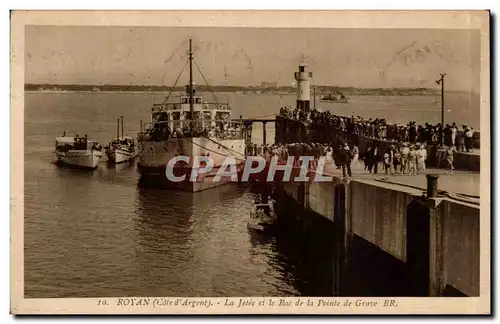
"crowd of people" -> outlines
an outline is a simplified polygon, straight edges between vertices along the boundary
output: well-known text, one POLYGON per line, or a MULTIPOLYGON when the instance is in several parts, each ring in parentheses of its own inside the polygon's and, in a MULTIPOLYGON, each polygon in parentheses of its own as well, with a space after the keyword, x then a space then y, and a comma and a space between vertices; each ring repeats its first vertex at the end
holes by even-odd
POLYGON ((414 120, 405 125, 401 125, 390 123, 385 119, 373 118, 363 118, 359 116, 354 116, 348 117, 333 115, 329 111, 321 112, 313 108, 307 112, 283 106, 280 110, 280 116, 308 123, 312 129, 317 130, 333 128, 352 135, 359 135, 375 139, 397 142, 406 142, 410 144, 424 143, 428 145, 440 144, 442 141, 445 147, 453 146, 459 152, 472 152, 474 141, 474 127, 462 124, 461 128, 454 123, 445 125, 443 129, 442 124, 433 125, 426 123, 423 125, 418 125, 414 120))
MULTIPOLYGON (((388 175, 402 174, 403 175, 411 175, 425 174, 426 171, 427 151, 425 143, 418 143, 413 144, 409 143, 395 144, 390 145, 388 149, 382 150, 376 142, 372 145, 368 145, 364 152, 360 152, 359 148, 353 143, 341 142, 336 143, 300 143, 264 145, 246 148, 249 155, 259 155, 264 157, 268 162, 272 157, 277 156, 280 163, 286 163, 289 156, 295 156, 294 162, 297 163, 299 156, 312 156, 314 159, 310 166, 313 170, 316 168, 319 158, 324 156, 327 164, 333 163, 337 169, 341 169, 344 177, 352 176, 351 165, 360 166, 360 158, 364 163, 364 169, 369 173, 378 174, 381 166, 381 171, 388 175)), ((453 159, 455 151, 451 145, 446 151, 447 170, 446 174, 454 171, 453 159)))
POLYGON ((202 137, 208 137, 222 139, 240 139, 244 137, 243 130, 244 130, 240 123, 222 122, 216 122, 216 125, 206 125, 204 128, 201 123, 193 123, 191 130, 188 123, 183 123, 182 128, 180 124, 175 126, 179 126, 171 130, 168 123, 155 123, 151 128, 146 131, 152 138, 158 141, 164 140, 168 140, 168 138, 202 137))

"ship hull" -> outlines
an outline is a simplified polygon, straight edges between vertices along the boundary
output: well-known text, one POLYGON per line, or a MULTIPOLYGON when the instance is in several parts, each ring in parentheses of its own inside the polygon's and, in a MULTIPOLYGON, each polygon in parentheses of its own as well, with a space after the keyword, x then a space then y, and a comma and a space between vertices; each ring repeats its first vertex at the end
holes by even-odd
POLYGON ((81 168, 94 169, 98 166, 103 156, 103 153, 99 151, 79 150, 72 150, 74 151, 64 152, 66 153, 56 152, 56 163, 58 164, 81 168))
POLYGON ((320 102, 327 103, 348 103, 348 99, 333 99, 335 100, 329 99, 321 99, 320 102))
POLYGON ((197 137, 193 138, 173 139, 156 142, 152 141, 140 142, 139 147, 140 151, 137 166, 138 171, 140 174, 139 185, 149 187, 164 189, 170 189, 191 192, 196 192, 205 190, 233 182, 237 182, 241 175, 244 164, 244 159, 245 145, 244 140, 221 140, 197 137), (195 181, 191 181, 192 165, 186 164, 182 162, 177 162, 173 168, 173 173, 176 177, 181 176, 185 176, 185 180, 179 182, 168 179, 166 173, 166 166, 173 157, 180 156, 188 156, 192 162, 194 156, 208 156, 214 160, 214 167, 206 174, 202 173, 195 181), (238 175, 236 180, 226 176, 216 179, 215 177, 224 160, 228 156, 233 157, 237 163, 238 175))

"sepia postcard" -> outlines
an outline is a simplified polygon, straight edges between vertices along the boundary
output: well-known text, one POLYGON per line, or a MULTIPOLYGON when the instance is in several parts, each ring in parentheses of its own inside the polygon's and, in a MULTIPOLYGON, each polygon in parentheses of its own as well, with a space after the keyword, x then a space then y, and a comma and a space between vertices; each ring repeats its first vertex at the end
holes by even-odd
POLYGON ((36 314, 482 314, 491 314, 490 121, 490 13, 486 11, 11 11, 11 314, 36 314))

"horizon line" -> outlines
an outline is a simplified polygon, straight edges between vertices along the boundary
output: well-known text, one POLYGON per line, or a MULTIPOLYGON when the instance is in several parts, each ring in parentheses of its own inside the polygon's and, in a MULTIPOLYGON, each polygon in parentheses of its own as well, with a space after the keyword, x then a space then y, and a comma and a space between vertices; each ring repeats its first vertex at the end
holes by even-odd
MULTIPOLYGON (((57 84, 59 83, 24 83, 24 86, 46 86, 55 87, 59 86, 64 87, 72 86, 89 87, 125 87, 157 88, 178 89, 182 89, 186 86, 176 86, 174 87, 166 85, 155 85, 133 84, 89 84, 67 83, 57 84)), ((414 90, 434 92, 440 92, 440 89, 423 87, 409 87, 405 86, 397 87, 362 87, 342 85, 314 85, 315 87, 334 88, 344 89, 365 90, 414 90)), ((275 87, 258 85, 225 85, 198 85, 198 87, 207 88, 248 88, 272 90, 285 89, 295 89, 296 87, 284 85, 275 87)), ((459 89, 445 89, 445 92, 461 92, 470 93, 468 92, 477 93, 473 90, 459 89)))

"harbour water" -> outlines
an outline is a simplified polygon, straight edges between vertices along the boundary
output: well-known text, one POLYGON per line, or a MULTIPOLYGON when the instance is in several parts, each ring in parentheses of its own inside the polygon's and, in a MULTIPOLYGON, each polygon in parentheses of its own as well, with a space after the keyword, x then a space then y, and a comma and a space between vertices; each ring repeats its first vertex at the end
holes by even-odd
MULTIPOLYGON (((293 232, 266 239, 250 235, 246 227, 246 219, 254 195, 250 189, 234 184, 195 194, 138 188, 135 164, 109 166, 103 162, 95 172, 60 168, 52 164, 54 139, 64 131, 75 132, 103 142, 114 138, 116 116, 124 115, 126 133, 133 136, 139 129, 139 120, 147 121, 152 97, 159 102, 166 94, 120 93, 32 93, 25 94, 24 166, 25 218, 24 228, 25 298, 58 297, 170 296, 261 296, 328 295, 332 278, 331 269, 325 266, 322 257, 305 253, 300 238, 293 232)), ((361 96, 352 98, 349 104, 318 104, 338 114, 385 118, 397 122, 415 121, 437 123, 440 119, 440 105, 436 97, 378 97, 361 96)), ((283 105, 295 106, 295 95, 218 94, 218 99, 227 99, 233 106, 233 117, 249 118, 272 115, 283 105)), ((447 101, 451 110, 445 116, 447 122, 467 123, 479 129, 479 100, 469 96, 449 95, 447 101)), ((255 125, 253 138, 258 143, 261 139, 260 125, 255 125)), ((272 142, 274 137, 273 125, 269 125, 267 143, 272 142)))

